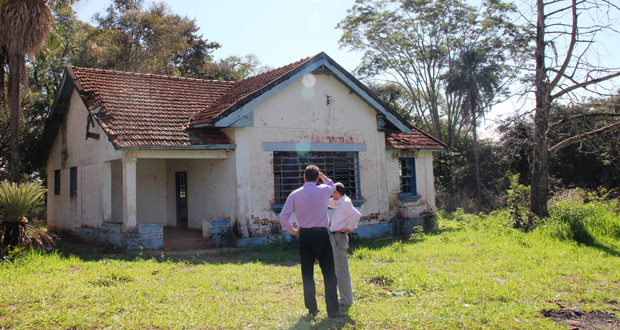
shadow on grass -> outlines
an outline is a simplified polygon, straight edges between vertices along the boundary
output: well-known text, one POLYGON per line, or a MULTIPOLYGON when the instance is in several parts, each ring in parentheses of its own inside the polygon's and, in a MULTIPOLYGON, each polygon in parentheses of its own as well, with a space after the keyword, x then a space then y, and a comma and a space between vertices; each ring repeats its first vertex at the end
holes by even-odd
POLYGON ((620 251, 617 250, 604 244, 596 242, 589 244, 583 244, 585 245, 599 250, 613 256, 618 257, 620 256, 620 251))
MULTIPOLYGON (((289 267, 299 265, 299 253, 297 241, 279 243, 265 246, 242 248, 219 248, 203 250, 176 250, 170 251, 156 250, 134 251, 123 251, 110 246, 94 245, 80 240, 74 237, 63 237, 55 247, 55 251, 63 257, 68 258, 74 257, 86 262, 91 261, 99 261, 105 259, 112 259, 126 261, 145 260, 160 262, 174 262, 194 264, 234 264, 259 263, 289 267)), ((349 253, 352 254, 356 249, 366 248, 372 250, 379 250, 397 243, 410 244, 416 244, 426 240, 425 235, 419 235, 414 239, 404 239, 391 237, 376 239, 351 239, 349 253)))

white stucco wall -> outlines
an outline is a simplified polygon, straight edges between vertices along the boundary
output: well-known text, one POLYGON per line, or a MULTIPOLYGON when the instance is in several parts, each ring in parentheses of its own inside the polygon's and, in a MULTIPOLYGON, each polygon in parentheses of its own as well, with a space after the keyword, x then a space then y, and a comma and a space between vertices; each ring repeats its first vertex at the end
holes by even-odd
POLYGON ((395 175, 386 176, 388 184, 388 192, 390 208, 390 217, 401 217, 408 219, 420 218, 420 214, 427 210, 435 210, 435 195, 432 163, 433 157, 432 152, 428 151, 386 151, 386 173, 395 173, 395 175), (415 158, 416 187, 418 195, 422 196, 417 202, 409 203, 401 203, 399 199, 400 188, 399 171, 399 158, 415 158))
POLYGON ((47 206, 47 220, 51 228, 75 231, 79 226, 96 227, 101 223, 100 211, 101 191, 100 177, 101 170, 100 165, 103 160, 120 159, 123 153, 114 150, 105 133, 97 124, 89 128, 90 132, 101 135, 99 139, 86 138, 86 127, 88 112, 75 90, 71 96, 69 108, 51 149, 47 164, 48 185, 47 206), (77 182, 78 190, 76 196, 70 196, 70 167, 77 167, 77 182), (61 195, 54 195, 54 170, 61 170, 61 195))
POLYGON ((235 187, 234 182, 235 178, 234 157, 229 157, 225 159, 166 159, 166 176, 167 184, 165 189, 166 195, 165 204, 168 205, 167 211, 162 214, 167 214, 167 226, 176 226, 176 195, 175 172, 187 172, 188 228, 202 229, 203 221, 227 220, 232 221, 235 213, 235 187))
POLYGON ((237 216, 240 222, 250 221, 254 235, 268 234, 269 225, 278 222, 278 216, 272 209, 274 197, 273 151, 264 151, 263 142, 275 143, 352 144, 363 144, 367 150, 359 152, 360 187, 362 198, 366 200, 360 209, 367 222, 375 222, 387 219, 388 213, 387 184, 382 178, 384 169, 381 163, 385 157, 385 146, 384 133, 377 131, 376 111, 333 76, 329 75, 315 75, 314 85, 308 86, 301 80, 293 83, 254 107, 253 115, 254 127, 230 129, 226 130, 227 134, 232 137, 237 145, 236 155, 237 159, 237 216))

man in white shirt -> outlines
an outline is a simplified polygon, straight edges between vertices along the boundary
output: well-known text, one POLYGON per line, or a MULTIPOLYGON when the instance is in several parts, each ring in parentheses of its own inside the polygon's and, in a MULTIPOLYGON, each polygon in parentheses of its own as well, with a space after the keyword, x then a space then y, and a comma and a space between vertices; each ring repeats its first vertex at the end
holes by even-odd
POLYGON ((334 255, 335 269, 338 281, 338 289, 340 296, 339 306, 347 307, 353 303, 351 280, 348 263, 347 254, 347 250, 349 246, 349 239, 348 234, 357 228, 361 215, 360 213, 353 205, 350 198, 345 193, 345 186, 341 183, 335 183, 336 189, 332 195, 332 197, 329 201, 328 206, 335 209, 331 222, 331 241, 334 255))

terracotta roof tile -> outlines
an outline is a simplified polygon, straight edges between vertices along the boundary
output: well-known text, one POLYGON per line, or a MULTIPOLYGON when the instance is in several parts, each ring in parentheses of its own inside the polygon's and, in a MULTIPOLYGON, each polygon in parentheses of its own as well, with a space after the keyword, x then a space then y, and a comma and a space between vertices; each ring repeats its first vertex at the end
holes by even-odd
POLYGON ((386 149, 398 149, 435 150, 446 150, 446 145, 438 140, 414 128, 411 133, 398 132, 390 131, 386 131, 385 135, 386 145, 386 149))
POLYGON ((192 132, 192 126, 209 123, 217 116, 228 110, 234 105, 243 103, 243 99, 264 89, 308 60, 307 58, 286 66, 237 82, 228 82, 175 77, 76 67, 70 67, 70 75, 76 87, 91 110, 114 144, 118 147, 161 146, 182 146, 200 144, 224 144, 229 139, 219 130, 192 132))
MULTIPOLYGON (((194 79, 74 67, 70 67, 71 73, 75 85, 98 121, 106 131, 113 143, 118 147, 157 146, 185 146, 195 144, 210 144, 210 139, 199 141, 203 134, 190 134, 188 127, 191 116, 226 93, 234 84, 230 82, 194 79)), ((227 139, 223 133, 210 132, 209 139, 219 134, 218 143, 227 139)))

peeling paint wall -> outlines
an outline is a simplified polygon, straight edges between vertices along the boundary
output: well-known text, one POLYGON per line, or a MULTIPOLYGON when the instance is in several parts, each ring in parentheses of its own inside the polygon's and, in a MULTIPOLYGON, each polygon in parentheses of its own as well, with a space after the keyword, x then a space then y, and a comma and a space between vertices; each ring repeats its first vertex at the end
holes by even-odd
POLYGON ((98 226, 101 222, 99 213, 101 196, 100 183, 100 163, 104 160, 120 159, 123 153, 115 151, 102 129, 96 124, 89 127, 89 131, 100 135, 99 140, 90 138, 86 140, 86 128, 88 112, 78 94, 74 91, 71 97, 69 108, 51 149, 50 156, 47 163, 48 186, 47 203, 47 220, 50 228, 76 231, 79 226, 98 226), (76 196, 70 196, 70 167, 77 167, 77 184, 78 190, 76 196), (54 170, 61 170, 61 195, 54 195, 54 170))
POLYGON ((376 223, 388 218, 387 192, 387 185, 384 180, 383 164, 385 149, 384 133, 377 131, 376 111, 331 75, 314 75, 312 79, 305 79, 293 83, 253 108, 254 127, 235 129, 237 162, 237 203, 239 222, 250 222, 250 231, 252 236, 262 236, 271 234, 280 229, 278 215, 272 210, 274 196, 273 151, 264 151, 262 143, 267 142, 330 144, 365 144, 366 151, 359 151, 359 170, 361 195, 366 201, 360 209, 365 219, 363 223, 376 223), (243 207, 245 202, 250 206, 249 210, 243 207))
POLYGON ((390 214, 390 218, 415 219, 420 218, 421 213, 427 210, 435 210, 435 196, 433 172, 432 162, 433 158, 432 152, 428 151, 386 151, 386 169, 387 173, 395 173, 395 175, 388 176, 388 187, 390 214), (418 194, 422 196, 417 202, 409 203, 402 203, 399 199, 400 188, 399 171, 399 158, 411 158, 415 158, 416 186, 418 194))

